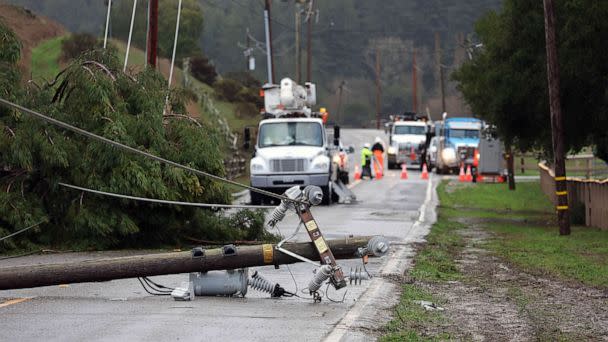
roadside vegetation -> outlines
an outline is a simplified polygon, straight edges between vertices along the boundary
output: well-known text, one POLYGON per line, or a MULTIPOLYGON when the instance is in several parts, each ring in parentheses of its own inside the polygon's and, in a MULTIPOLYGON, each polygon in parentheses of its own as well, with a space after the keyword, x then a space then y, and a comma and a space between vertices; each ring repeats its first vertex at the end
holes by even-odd
POLYGON ((591 323, 592 319, 605 319, 602 296, 608 289, 608 232, 593 228, 574 226, 571 236, 558 236, 552 207, 536 182, 520 183, 515 191, 506 191, 506 184, 474 184, 443 181, 438 188, 440 203, 438 219, 415 259, 415 265, 406 278, 400 302, 395 309, 394 319, 385 327, 383 341, 417 340, 422 341, 471 339, 478 335, 490 340, 501 340, 505 328, 512 329, 512 338, 551 340, 575 340, 608 337, 608 327, 601 323, 591 323), (499 308, 505 317, 519 324, 520 328, 507 327, 492 322, 493 308, 499 308), (419 305, 420 300, 432 302, 446 311, 428 310, 419 305))
MULTIPOLYGON (((113 193, 179 201, 207 203, 230 203, 230 191, 221 183, 122 152, 104 145, 67 132, 19 112, 1 106, 0 115, 0 237, 30 226, 36 227, 17 237, 0 242, 0 253, 34 250, 42 248, 97 249, 132 247, 178 246, 191 243, 192 239, 221 241, 274 239, 263 230, 263 213, 248 211, 229 214, 216 210, 188 207, 162 206, 107 198, 65 188, 60 182, 113 193)), ((3 77, 0 82, 2 97, 108 138, 215 175, 224 176, 222 137, 217 126, 209 122, 185 116, 188 94, 179 88, 169 91, 162 74, 152 69, 132 70, 125 74, 116 49, 84 51, 70 51, 69 46, 77 50, 83 44, 71 44, 71 40, 87 42, 87 37, 58 37, 36 52, 34 65, 46 70, 66 70, 49 77, 57 82, 23 85, 17 64, 20 59, 20 41, 10 29, 0 23, 1 42, 0 65, 3 77), (178 113, 172 116, 162 116, 165 96, 169 93, 169 113, 178 113)))

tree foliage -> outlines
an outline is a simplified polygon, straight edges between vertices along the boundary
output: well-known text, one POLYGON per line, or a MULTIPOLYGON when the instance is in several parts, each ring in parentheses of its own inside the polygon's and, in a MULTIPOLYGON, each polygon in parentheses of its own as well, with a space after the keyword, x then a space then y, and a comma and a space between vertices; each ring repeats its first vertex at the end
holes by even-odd
MULTIPOLYGON (((463 65, 454 75, 465 98, 475 113, 496 126, 499 134, 508 143, 513 143, 521 149, 543 148, 547 152, 551 151, 551 132, 548 100, 543 3, 520 0, 506 0, 500 12, 491 12, 477 23, 476 31, 483 44, 483 49, 479 50, 471 61, 463 65)), ((605 43, 608 39, 608 23, 605 19, 608 14, 608 3, 604 2, 573 0, 565 0, 556 3, 558 53, 560 67, 562 106, 566 130, 566 146, 575 152, 585 146, 596 145, 599 158, 608 160, 608 64, 606 64, 605 43)))
POLYGON ((64 61, 68 61, 77 57, 81 55, 83 52, 93 50, 96 48, 100 47, 97 38, 87 33, 78 33, 72 35, 61 42, 61 47, 62 51, 61 58, 64 61))
MULTIPOLYGON (((127 154, 123 151, 47 124, 26 114, 2 108, 0 122, 0 236, 38 222, 46 222, 26 239, 22 238, 7 240, 0 248, 28 247, 30 243, 81 248, 105 248, 119 246, 146 246, 175 243, 186 237, 229 239, 253 239, 265 236, 259 213, 243 212, 229 217, 214 211, 196 208, 161 205, 108 198, 62 187, 59 182, 120 194, 180 201, 210 203, 228 203, 231 199, 223 184, 141 157, 127 154), (233 224, 243 224, 231 230, 233 224)), ((117 57, 110 50, 87 52, 72 63, 50 83, 39 88, 31 86, 24 95, 16 98, 21 104, 88 131, 179 163, 220 176, 225 175, 216 129, 203 123, 196 123, 184 116, 162 116, 167 83, 158 72, 148 69, 136 75, 123 74, 117 57)), ((7 53, 18 42, 3 37, 0 56, 2 63, 14 64, 14 55, 7 53)), ((185 107, 179 91, 170 96, 173 111, 185 107)), ((2 88, 4 98, 6 89, 18 88, 17 84, 2 88)), ((0 25, 0 33, 7 31, 0 25)))

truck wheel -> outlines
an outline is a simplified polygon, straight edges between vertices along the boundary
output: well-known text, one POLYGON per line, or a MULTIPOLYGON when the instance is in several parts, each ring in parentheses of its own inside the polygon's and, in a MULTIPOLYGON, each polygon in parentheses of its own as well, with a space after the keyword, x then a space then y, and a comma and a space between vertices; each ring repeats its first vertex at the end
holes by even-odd
POLYGON ((322 205, 326 205, 328 206, 332 204, 333 196, 333 188, 331 182, 327 185, 328 186, 322 187, 323 196, 322 205))
POLYGON ((395 169, 395 164, 389 161, 388 164, 388 168, 389 170, 394 169, 395 169))
POLYGON ((340 176, 340 181, 344 184, 346 185, 349 184, 349 176, 347 172, 342 172, 340 176))
POLYGON ((250 193, 251 205, 261 205, 263 201, 263 195, 256 192, 254 192, 250 190, 250 193))

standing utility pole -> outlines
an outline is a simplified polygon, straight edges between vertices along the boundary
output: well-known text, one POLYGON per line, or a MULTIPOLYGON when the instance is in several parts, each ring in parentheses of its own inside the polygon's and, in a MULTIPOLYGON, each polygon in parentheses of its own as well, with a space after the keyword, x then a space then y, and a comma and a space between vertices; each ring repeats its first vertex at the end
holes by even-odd
POLYGON ((413 112, 417 114, 418 108, 417 83, 417 74, 416 55, 416 51, 415 47, 413 51, 412 72, 412 85, 413 107, 413 112))
POLYGON ((441 48, 440 37, 440 33, 435 31, 435 49, 436 57, 437 75, 439 78, 439 85, 442 104, 442 113, 446 112, 445 93, 444 80, 444 76, 442 64, 441 48))
POLYGON ((111 12, 112 0, 108 0, 107 5, 108 6, 107 13, 105 29, 104 35, 104 39, 103 48, 106 49, 107 45, 108 32, 110 24, 110 18, 111 12))
POLYGON ((310 0, 310 4, 309 9, 307 16, 307 82, 312 82, 312 21, 314 5, 314 0, 310 0))
POLYGON ((296 52, 295 50, 296 56, 295 60, 296 70, 296 83, 301 84, 301 43, 301 9, 299 3, 296 2, 295 7, 295 45, 296 52))
POLYGON ((345 85, 345 81, 343 79, 339 87, 339 95, 337 113, 337 123, 339 124, 341 121, 341 111, 342 103, 343 89, 345 85))
POLYGON ((559 70, 556 41, 555 22, 555 18, 553 0, 544 0, 545 28, 547 59, 547 71, 549 91, 549 100, 550 106, 554 160, 555 185, 557 198, 557 214, 560 232, 560 235, 570 235, 570 229, 565 162, 564 131, 559 89, 560 85, 559 70))
POLYGON ((381 104, 380 106, 381 97, 381 93, 380 74, 381 70, 380 61, 380 54, 379 49, 377 46, 375 55, 376 63, 375 69, 376 77, 376 129, 380 129, 380 112, 381 104))
POLYGON ((149 7, 149 19, 148 17, 149 24, 148 37, 147 62, 149 67, 156 68, 157 53, 158 41, 158 0, 150 0, 149 7))
POLYGON ((272 40, 271 19, 270 21, 271 15, 270 9, 271 5, 271 0, 265 0, 264 16, 265 24, 266 47, 267 59, 267 63, 268 83, 274 84, 274 66, 273 59, 272 40))

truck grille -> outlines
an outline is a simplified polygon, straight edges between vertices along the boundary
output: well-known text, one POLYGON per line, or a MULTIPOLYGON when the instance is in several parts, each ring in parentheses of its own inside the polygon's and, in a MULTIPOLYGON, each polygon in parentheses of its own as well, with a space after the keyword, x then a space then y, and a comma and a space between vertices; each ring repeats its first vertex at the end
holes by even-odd
MULTIPOLYGON (((401 154, 407 154, 411 153, 412 144, 410 143, 402 143, 398 145, 398 153, 401 154)), ((418 145, 414 145, 414 152, 418 152, 419 148, 418 148, 419 146, 418 145)))
POLYGON ((270 164, 273 172, 302 172, 306 170, 306 159, 273 159, 270 164))
POLYGON ((471 147, 461 146, 462 147, 458 147, 458 157, 462 159, 463 159, 462 156, 465 156, 464 160, 465 159, 470 159, 474 157, 475 147, 471 147))

